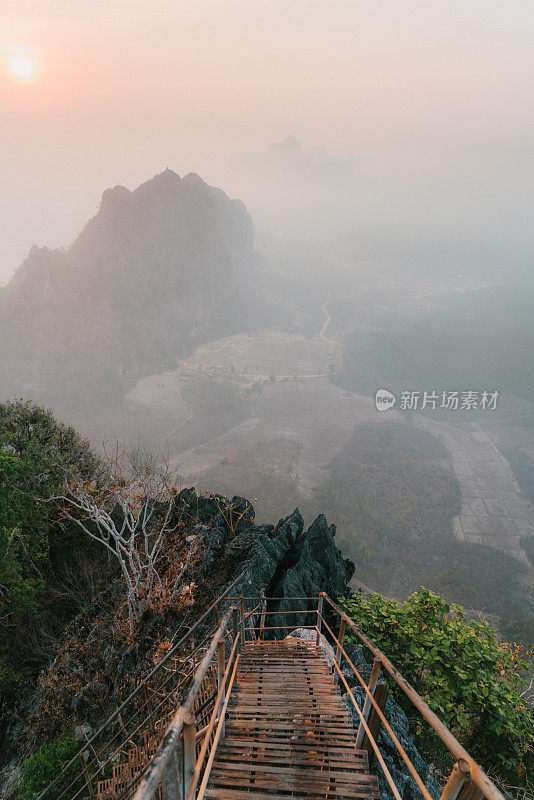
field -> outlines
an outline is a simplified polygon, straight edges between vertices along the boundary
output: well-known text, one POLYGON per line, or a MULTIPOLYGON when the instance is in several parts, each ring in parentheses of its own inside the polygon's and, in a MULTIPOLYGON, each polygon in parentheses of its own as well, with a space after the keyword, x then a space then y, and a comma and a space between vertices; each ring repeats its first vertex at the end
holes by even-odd
POLYGON ((199 347, 192 356, 181 364, 181 369, 188 371, 215 371, 239 375, 252 380, 268 378, 272 375, 291 378, 296 375, 302 377, 325 375, 332 360, 332 348, 328 341, 320 338, 308 339, 301 335, 293 335, 274 330, 253 334, 241 334, 216 341, 199 347))
POLYGON ((503 600, 513 583, 514 617, 533 581, 532 549, 526 545, 534 540, 534 507, 524 496, 490 426, 413 414, 410 420, 398 411, 377 412, 373 398, 342 388, 330 381, 331 366, 339 356, 339 343, 327 338, 330 318, 324 303, 325 325, 315 339, 274 330, 230 337, 199 347, 178 369, 145 378, 126 397, 132 411, 160 420, 158 431, 165 429, 164 445, 183 486, 251 498, 260 524, 287 515, 298 505, 308 524, 321 512, 339 526, 338 540, 345 554, 360 562, 356 580, 400 597, 423 582, 477 609, 506 615, 503 600), (367 484, 376 459, 380 460, 379 437, 375 432, 367 445, 373 452, 365 453, 367 467, 355 469, 341 458, 357 429, 381 430, 397 422, 399 442, 391 451, 401 475, 388 464, 380 466, 387 490, 383 497, 375 497, 375 487, 367 484), (443 443, 436 456, 427 454, 419 465, 417 431, 443 443), (426 511, 430 490, 443 486, 444 512, 432 519, 426 511), (457 501, 448 501, 449 479, 458 485, 457 501), (393 497, 396 510, 405 507, 406 516, 387 508, 393 497), (353 541, 359 525, 363 539, 353 541), (478 569, 480 590, 473 590, 478 569))

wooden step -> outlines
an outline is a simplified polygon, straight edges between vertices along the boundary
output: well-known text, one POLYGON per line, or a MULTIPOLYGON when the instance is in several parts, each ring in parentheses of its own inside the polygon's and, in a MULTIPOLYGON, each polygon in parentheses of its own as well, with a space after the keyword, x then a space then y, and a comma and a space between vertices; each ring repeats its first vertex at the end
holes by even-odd
POLYGON ((331 670, 315 642, 300 642, 296 640, 256 642, 245 646, 240 657, 233 694, 228 709, 225 738, 219 743, 206 795, 211 800, 289 800, 295 798, 314 800, 350 800, 354 798, 379 798, 377 778, 369 774, 367 752, 355 748, 355 732, 352 721, 338 690, 333 684, 331 670))

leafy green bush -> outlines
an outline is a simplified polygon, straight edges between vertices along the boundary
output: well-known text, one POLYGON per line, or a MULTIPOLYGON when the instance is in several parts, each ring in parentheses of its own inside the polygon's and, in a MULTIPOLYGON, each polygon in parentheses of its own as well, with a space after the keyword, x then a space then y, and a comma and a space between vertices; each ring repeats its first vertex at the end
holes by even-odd
POLYGON ((47 501, 73 473, 88 479, 98 477, 102 468, 89 446, 73 428, 62 425, 50 412, 31 403, 20 400, 0 404, 0 707, 0 742, 8 729, 10 716, 16 715, 16 699, 23 696, 33 678, 48 659, 50 650, 66 623, 76 612, 90 582, 85 580, 86 565, 95 563, 88 542, 73 525, 58 524, 58 509, 47 501))
MULTIPOLYGON (((472 755, 476 759, 502 777, 515 782, 525 780, 534 769, 534 716, 520 695, 524 685, 523 673, 528 669, 528 652, 521 646, 499 642, 494 629, 488 624, 467 619, 461 606, 449 604, 428 589, 422 588, 402 603, 384 599, 381 595, 367 595, 360 593, 343 602, 342 606, 354 621, 392 661, 472 755)), ((421 735, 425 729, 421 724, 417 732, 421 735)))
MULTIPOLYGON (((79 748, 79 742, 73 739, 57 740, 50 743, 45 743, 24 762, 23 772, 17 795, 17 800, 34 800, 53 780, 76 754, 79 748)), ((60 797, 65 790, 70 789, 65 797, 72 797, 84 786, 84 779, 79 777, 81 769, 80 763, 75 762, 47 795, 47 800, 54 800, 60 797)))
POLYGON ((28 402, 17 401, 0 404, 0 593, 3 619, 6 615, 26 613, 37 615, 45 584, 44 574, 50 549, 54 509, 44 501, 56 492, 73 467, 86 478, 92 476, 97 468, 97 461, 86 442, 81 439, 75 430, 58 422, 50 412, 28 402))

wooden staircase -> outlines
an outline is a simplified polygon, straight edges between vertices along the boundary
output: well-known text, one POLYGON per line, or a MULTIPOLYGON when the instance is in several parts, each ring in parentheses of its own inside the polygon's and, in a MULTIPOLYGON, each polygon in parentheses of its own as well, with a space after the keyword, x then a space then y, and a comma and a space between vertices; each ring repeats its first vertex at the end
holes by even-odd
POLYGON ((251 609, 245 612, 245 598, 229 596, 246 572, 242 573, 192 626, 49 783, 36 800, 244 800, 342 800, 379 798, 377 777, 369 774, 368 753, 374 753, 393 798, 403 798, 387 766, 378 733, 382 725, 396 750, 396 763, 403 761, 423 800, 434 798, 413 765, 384 714, 386 694, 378 677, 383 669, 431 727, 455 761, 439 800, 506 800, 502 793, 385 655, 324 591, 317 597, 290 598, 302 607, 269 612, 264 592, 246 600, 251 609), (292 625, 264 626, 268 615, 315 616, 316 624, 305 624, 308 638, 263 639, 271 630, 283 635, 292 625), (370 679, 366 683, 343 646, 346 629, 374 654, 370 679), (338 680, 360 722, 357 734, 337 686, 338 680), (355 678, 365 693, 365 700, 350 688, 355 678), (220 603, 234 601, 221 617, 220 603))
POLYGON ((242 649, 237 670, 236 681, 228 709, 225 738, 218 745, 206 796, 212 800, 288 800, 293 797, 320 800, 379 797, 377 779, 368 772, 367 751, 355 749, 356 732, 338 689, 334 686, 331 670, 315 640, 306 641, 288 637, 284 640, 248 642, 242 649))

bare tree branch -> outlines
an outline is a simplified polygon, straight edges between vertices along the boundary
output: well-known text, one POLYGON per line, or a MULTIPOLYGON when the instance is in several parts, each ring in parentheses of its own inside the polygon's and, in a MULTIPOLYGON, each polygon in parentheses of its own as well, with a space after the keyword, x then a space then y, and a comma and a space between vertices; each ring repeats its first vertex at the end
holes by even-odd
POLYGON ((173 504, 175 489, 172 475, 168 469, 157 464, 152 457, 140 452, 139 448, 129 458, 117 445, 111 454, 103 448, 108 460, 107 478, 99 483, 72 480, 64 485, 63 493, 51 499, 60 504, 60 518, 73 522, 89 537, 106 548, 119 563, 126 586, 130 629, 132 634, 143 612, 150 607, 155 585, 162 587, 157 565, 166 534, 172 531, 173 504))

